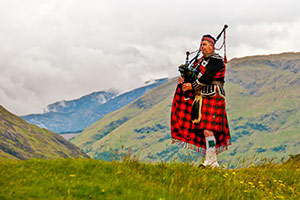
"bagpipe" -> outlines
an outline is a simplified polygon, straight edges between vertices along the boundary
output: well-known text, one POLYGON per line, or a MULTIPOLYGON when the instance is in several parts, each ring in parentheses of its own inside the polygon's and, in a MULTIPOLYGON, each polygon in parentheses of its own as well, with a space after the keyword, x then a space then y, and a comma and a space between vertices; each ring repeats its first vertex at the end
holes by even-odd
MULTIPOLYGON (((180 73, 182 78, 184 78, 184 82, 187 83, 191 83, 195 81, 196 80, 199 73, 197 67, 194 67, 195 64, 198 60, 198 58, 201 53, 201 41, 198 49, 194 51, 190 52, 188 50, 186 53, 186 62, 178 67, 178 69, 180 73), (190 61, 189 59, 189 55, 196 53, 196 55, 190 61)), ((226 37, 226 30, 228 27, 229 26, 225 24, 222 30, 219 34, 216 39, 216 43, 224 32, 224 38, 223 43, 220 48, 215 48, 218 50, 222 49, 224 46, 224 63, 227 63, 226 52, 226 45, 225 41, 226 37)))

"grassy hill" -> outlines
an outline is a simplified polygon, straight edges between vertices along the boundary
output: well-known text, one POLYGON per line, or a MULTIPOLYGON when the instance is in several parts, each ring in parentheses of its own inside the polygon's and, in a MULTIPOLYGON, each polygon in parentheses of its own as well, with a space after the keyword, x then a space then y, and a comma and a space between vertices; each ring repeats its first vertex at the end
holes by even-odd
MULTIPOLYGON (((111 160, 117 158, 119 154, 127 153, 129 151, 133 151, 130 153, 137 155, 141 161, 152 160, 159 160, 161 159, 157 156, 168 147, 173 150, 169 152, 172 156, 175 152, 184 157, 184 150, 181 150, 177 145, 170 145, 170 131, 168 118, 170 114, 170 104, 172 100, 175 87, 175 78, 169 82, 150 91, 141 98, 129 105, 115 112, 109 114, 85 130, 80 134, 71 140, 74 143, 90 155, 91 157, 99 159, 111 160)), ((169 160, 170 155, 165 154, 163 160, 169 160)))
POLYGON ((255 154, 261 157, 288 157, 289 154, 295 154, 299 153, 300 135, 300 125, 299 121, 300 117, 300 53, 285 53, 276 55, 247 57, 238 59, 232 59, 228 67, 227 78, 227 104, 233 140, 233 144, 230 150, 223 155, 229 162, 230 156, 252 156, 255 154))
MULTIPOLYGON (((233 59, 228 63, 225 88, 227 93, 226 101, 232 138, 232 144, 227 151, 218 156, 222 163, 231 163, 232 167, 237 166, 240 159, 251 158, 255 160, 264 157, 275 157, 279 160, 283 157, 288 158, 289 154, 299 154, 300 134, 300 53, 285 53, 276 55, 246 57, 233 59)), ((71 141, 77 145, 93 158, 111 160, 129 151, 143 161, 152 162, 191 159, 201 161, 201 159, 194 151, 182 149, 171 143, 170 132, 170 108, 176 84, 176 78, 150 91, 136 101, 117 111, 109 114, 85 130, 71 141)))
POLYGON ((8 161, 0 162, 0 199, 6 200, 15 199, 156 199, 160 200, 175 199, 262 199, 300 199, 300 175, 299 170, 300 166, 299 162, 293 161, 279 165, 269 164, 257 166, 251 165, 246 168, 233 170, 223 169, 207 169, 199 168, 194 165, 186 163, 162 163, 156 164, 142 163, 132 160, 107 162, 102 160, 86 159, 65 159, 43 160, 32 159, 23 161, 8 161))
POLYGON ((18 117, 11 113, 1 106, 0 107, 0 160, 11 159, 18 159, 22 160, 32 158, 44 158, 48 159, 59 158, 64 158, 73 157, 80 158, 89 157, 84 153, 80 149, 57 134, 46 129, 42 129, 34 125, 25 122, 22 118, 18 117))

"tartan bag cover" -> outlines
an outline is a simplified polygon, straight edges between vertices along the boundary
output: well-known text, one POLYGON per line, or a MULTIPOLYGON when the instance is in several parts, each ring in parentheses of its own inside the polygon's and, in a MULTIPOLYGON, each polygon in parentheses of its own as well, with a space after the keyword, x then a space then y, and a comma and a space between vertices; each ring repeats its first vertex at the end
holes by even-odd
MULTIPOLYGON (((231 140, 227 116, 225 108, 225 99, 218 94, 218 91, 215 96, 208 98, 202 97, 201 117, 201 121, 198 123, 193 123, 191 119, 192 106, 195 95, 195 90, 192 90, 184 92, 182 89, 182 84, 178 84, 175 93, 172 104, 171 113, 171 135, 173 140, 172 143, 176 143, 181 146, 193 149, 205 155, 206 151, 206 141, 203 132, 205 130, 209 130, 213 131, 216 139, 216 147, 217 153, 227 150, 227 147, 231 144, 231 140)), ((202 66, 200 66, 200 71, 204 73, 202 66)))

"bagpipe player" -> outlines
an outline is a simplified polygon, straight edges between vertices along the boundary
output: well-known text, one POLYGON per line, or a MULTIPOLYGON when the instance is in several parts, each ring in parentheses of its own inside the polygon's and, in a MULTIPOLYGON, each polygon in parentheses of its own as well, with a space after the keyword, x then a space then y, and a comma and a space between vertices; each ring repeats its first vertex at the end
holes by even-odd
MULTIPOLYGON (((194 79, 186 81, 184 76, 178 77, 178 83, 172 103, 171 116, 171 134, 173 141, 184 146, 194 149, 205 156, 204 162, 201 164, 204 166, 209 166, 213 168, 218 167, 217 154, 226 150, 231 142, 230 132, 228 122, 225 105, 225 92, 224 88, 226 67, 224 57, 226 60, 226 54, 223 58, 215 52, 215 46, 217 39, 210 35, 203 35, 201 40, 199 52, 201 51, 203 57, 196 58, 190 67, 191 70, 195 72, 194 79)), ((222 33, 224 33, 224 41, 222 47, 225 43, 225 32, 226 26, 217 38, 219 38, 222 33)))

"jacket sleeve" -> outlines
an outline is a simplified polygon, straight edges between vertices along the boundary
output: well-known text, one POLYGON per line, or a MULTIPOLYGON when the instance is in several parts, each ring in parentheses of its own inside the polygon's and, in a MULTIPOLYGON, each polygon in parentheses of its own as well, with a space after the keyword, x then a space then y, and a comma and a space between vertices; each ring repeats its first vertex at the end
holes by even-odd
POLYGON ((220 59, 216 59, 212 58, 207 65, 205 71, 205 73, 201 75, 200 73, 200 77, 197 80, 192 83, 192 88, 196 90, 201 88, 201 86, 203 86, 212 82, 214 77, 219 71, 222 67, 224 67, 223 61, 220 59))

